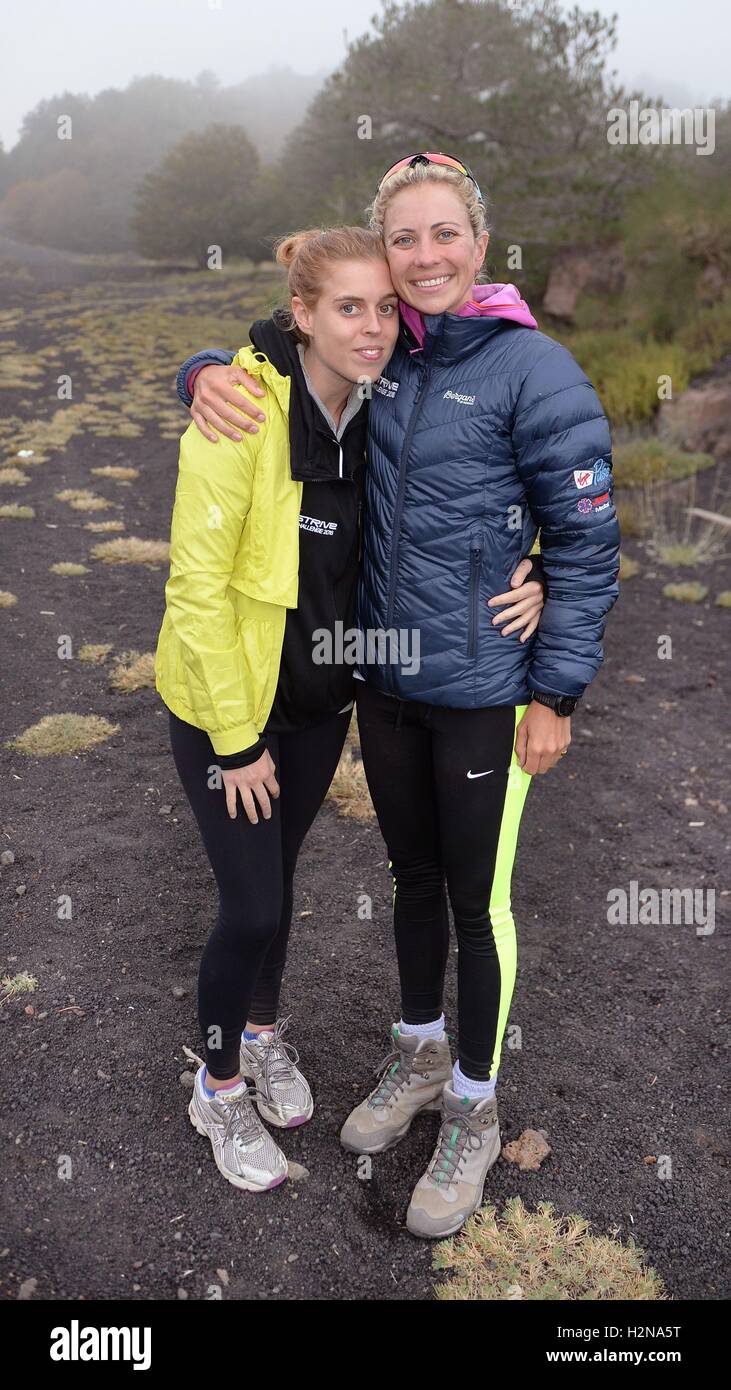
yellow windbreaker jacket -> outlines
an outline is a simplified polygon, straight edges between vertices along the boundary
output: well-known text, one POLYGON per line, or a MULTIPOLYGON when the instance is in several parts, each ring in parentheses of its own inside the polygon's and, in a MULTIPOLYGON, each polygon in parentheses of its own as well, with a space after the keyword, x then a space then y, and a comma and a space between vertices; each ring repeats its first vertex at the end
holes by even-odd
POLYGON ((267 418, 256 434, 245 434, 238 443, 221 435, 217 444, 209 442, 192 423, 180 441, 179 470, 171 527, 170 574, 165 589, 166 610, 156 645, 155 687, 168 708, 181 719, 208 732, 215 753, 225 756, 255 745, 273 704, 278 679, 287 609, 297 606, 299 555, 299 517, 303 484, 291 478, 289 435, 290 378, 280 375, 264 354, 244 346, 233 360, 263 385, 267 397, 260 402, 267 418))

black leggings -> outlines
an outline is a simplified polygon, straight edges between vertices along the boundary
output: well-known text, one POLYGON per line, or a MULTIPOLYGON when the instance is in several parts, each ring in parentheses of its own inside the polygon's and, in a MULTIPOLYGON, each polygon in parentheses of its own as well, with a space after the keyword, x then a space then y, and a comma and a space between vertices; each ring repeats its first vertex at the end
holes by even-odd
POLYGON ((520 819, 531 777, 519 767, 513 751, 516 727, 525 706, 458 709, 396 699, 356 681, 358 725, 367 782, 387 849, 394 883, 394 923, 404 1023, 422 1023, 438 1019, 442 1010, 443 983, 450 942, 445 883, 453 911, 458 951, 458 1056, 463 1075, 476 1080, 488 1080, 496 1073, 515 980, 517 957, 516 931, 511 909, 510 884, 520 819))
POLYGON ((291 922, 294 872, 300 847, 322 804, 339 761, 351 717, 351 710, 334 714, 312 728, 282 735, 266 735, 280 789, 279 798, 271 798, 272 817, 266 822, 256 801, 259 823, 251 824, 237 795, 237 819, 229 817, 222 781, 211 774, 218 763, 208 735, 169 712, 171 745, 176 768, 198 824, 219 890, 218 919, 204 947, 198 979, 198 1009, 206 1063, 214 1079, 227 1080, 238 1074, 241 1031, 247 1021, 260 1024, 275 1022, 291 922))

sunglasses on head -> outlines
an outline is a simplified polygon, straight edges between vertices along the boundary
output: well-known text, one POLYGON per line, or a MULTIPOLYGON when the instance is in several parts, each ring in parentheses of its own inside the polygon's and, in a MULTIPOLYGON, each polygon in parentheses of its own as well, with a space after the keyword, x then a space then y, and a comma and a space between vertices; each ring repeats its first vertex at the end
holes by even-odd
POLYGON ((419 164, 430 164, 446 166, 455 169, 467 177, 474 185, 479 202, 484 203, 484 199, 476 179, 467 165, 462 161, 454 157, 438 152, 424 152, 410 155, 401 159, 388 169, 379 182, 378 187, 379 191, 385 182, 398 172, 408 167, 414 167, 419 164))

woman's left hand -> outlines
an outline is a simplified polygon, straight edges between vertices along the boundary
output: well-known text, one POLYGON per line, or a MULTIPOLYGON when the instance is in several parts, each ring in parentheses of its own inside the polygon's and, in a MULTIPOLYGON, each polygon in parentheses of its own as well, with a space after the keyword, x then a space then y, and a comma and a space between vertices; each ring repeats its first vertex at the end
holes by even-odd
POLYGON ((532 567, 530 558, 524 558, 518 565, 511 579, 511 591, 495 596, 488 601, 488 606, 495 607, 506 604, 512 605, 493 619, 493 625, 507 624, 501 628, 503 637, 524 627, 519 640, 523 643, 537 628, 544 601, 543 586, 537 581, 523 582, 532 567))
POLYGON ((515 744, 515 753, 522 770, 531 775, 542 774, 551 769, 568 749, 571 741, 571 717, 557 715, 552 709, 536 701, 531 701, 517 728, 515 744))

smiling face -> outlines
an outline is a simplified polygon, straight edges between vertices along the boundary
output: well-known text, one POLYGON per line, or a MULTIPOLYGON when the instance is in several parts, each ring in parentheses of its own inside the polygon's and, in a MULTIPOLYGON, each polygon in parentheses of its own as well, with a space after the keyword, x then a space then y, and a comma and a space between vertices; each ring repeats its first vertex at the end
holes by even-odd
POLYGON ((307 354, 309 371, 311 362, 320 374, 327 373, 335 386, 336 380, 349 383, 378 378, 392 354, 398 332, 398 310, 397 295, 385 260, 371 258, 360 260, 334 261, 328 271, 327 281, 315 305, 310 310, 298 296, 292 298, 292 312, 299 327, 308 337, 307 354))
POLYGON ((386 206, 383 232, 388 261, 394 286, 403 300, 424 314, 436 315, 446 312, 456 312, 469 299, 474 282, 484 259, 489 237, 486 231, 475 238, 466 208, 458 193, 445 182, 427 180, 396 192, 386 206))

